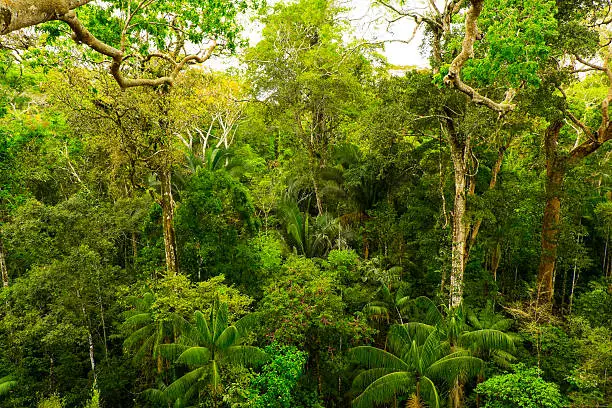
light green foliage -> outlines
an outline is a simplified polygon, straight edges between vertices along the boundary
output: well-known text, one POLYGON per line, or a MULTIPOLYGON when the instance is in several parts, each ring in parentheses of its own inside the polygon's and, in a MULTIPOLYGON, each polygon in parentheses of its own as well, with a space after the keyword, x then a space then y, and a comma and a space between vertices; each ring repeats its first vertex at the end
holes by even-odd
POLYGON ((551 51, 551 43, 558 34, 555 16, 557 11, 556 2, 552 0, 487 0, 479 21, 479 28, 485 38, 476 45, 476 58, 470 61, 463 71, 466 80, 473 80, 483 85, 499 84, 502 80, 512 87, 517 87, 525 82, 533 86, 539 85, 541 80, 539 74, 541 67, 546 64, 551 51))
POLYGON ((274 343, 264 349, 266 353, 270 356, 270 361, 263 366, 259 375, 253 379, 252 384, 253 392, 257 393, 253 400, 253 407, 258 408, 290 408, 295 406, 293 402, 294 398, 294 390, 298 381, 303 374, 305 364, 307 357, 306 353, 300 351, 296 348, 292 346, 281 346, 274 343))
POLYGON ((15 387, 18 383, 14 377, 12 376, 6 376, 0 378, 0 397, 2 397, 9 393, 11 389, 15 387))
POLYGON ((522 364, 514 365, 514 373, 496 376, 478 385, 476 392, 485 396, 485 408, 559 408, 567 406, 567 403, 561 394, 557 385, 544 381, 541 376, 541 372, 536 368, 528 368, 522 364))
POLYGON ((37 407, 38 408, 63 408, 64 406, 63 399, 59 397, 59 396, 55 394, 48 398, 46 398, 38 402, 37 407))

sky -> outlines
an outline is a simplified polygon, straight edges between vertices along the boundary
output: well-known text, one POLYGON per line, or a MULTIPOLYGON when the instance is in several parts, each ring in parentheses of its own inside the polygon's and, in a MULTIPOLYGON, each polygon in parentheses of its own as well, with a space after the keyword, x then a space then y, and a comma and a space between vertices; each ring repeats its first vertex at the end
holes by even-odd
MULTIPOLYGON (((415 24, 412 19, 403 19, 389 25, 381 8, 371 7, 372 0, 339 0, 340 4, 348 9, 347 17, 350 21, 354 30, 353 37, 370 42, 385 41, 383 53, 390 64, 400 66, 409 66, 428 67, 427 59, 422 56, 419 49, 423 39, 423 32, 417 32, 413 39, 408 43, 391 40, 407 41, 413 36, 415 24)), ((252 47, 261 39, 261 24, 245 22, 245 36, 249 38, 249 42, 252 47)), ((210 62, 208 66, 215 70, 222 70, 228 67, 236 66, 237 58, 219 59, 210 62)), ((282 0, 267 0, 268 5, 272 5, 282 0)), ((409 0, 417 4, 421 0, 409 0)))

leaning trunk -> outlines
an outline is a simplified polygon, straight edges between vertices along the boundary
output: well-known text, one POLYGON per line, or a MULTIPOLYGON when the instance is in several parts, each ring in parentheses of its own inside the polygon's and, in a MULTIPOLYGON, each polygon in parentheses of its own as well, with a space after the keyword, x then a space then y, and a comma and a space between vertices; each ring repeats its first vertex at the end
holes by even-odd
POLYGON ((547 129, 546 136, 547 171, 546 194, 546 201, 542 224, 541 249, 541 254, 537 280, 537 290, 538 301, 544 303, 550 303, 554 293, 554 287, 553 280, 557 253, 560 217, 560 199, 565 173, 565 160, 557 155, 556 148, 562 124, 553 124, 547 129))
POLYGON ((166 265, 168 274, 175 277, 178 273, 177 250, 175 232, 173 223, 174 213, 174 201, 172 196, 171 181, 171 172, 169 169, 165 169, 160 172, 161 192, 161 201, 163 224, 163 230, 165 253, 166 265))

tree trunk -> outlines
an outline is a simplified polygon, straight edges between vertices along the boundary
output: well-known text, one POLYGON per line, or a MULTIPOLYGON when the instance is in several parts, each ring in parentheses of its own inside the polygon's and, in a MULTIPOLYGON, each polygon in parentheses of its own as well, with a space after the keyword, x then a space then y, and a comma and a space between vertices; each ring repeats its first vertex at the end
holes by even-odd
POLYGON ((9 278, 6 264, 5 251, 1 235, 0 238, 0 273, 2 277, 3 288, 4 287, 5 288, 9 286, 9 278))
POLYGON ((162 208, 163 228, 166 266, 168 274, 175 277, 178 273, 177 249, 176 244, 175 230, 173 224, 174 212, 174 203, 171 186, 171 171, 168 169, 164 169, 160 172, 161 194, 160 204, 162 208))
POLYGON ((0 0, 0 34, 3 35, 19 29, 39 24, 56 19, 60 16, 65 14, 70 10, 77 8, 92 1, 93 0, 38 0, 34 1, 30 0, 0 0))
POLYGON ((556 261, 558 242, 560 215, 560 197, 564 180, 566 167, 566 160, 562 157, 558 157, 557 148, 559 134, 563 124, 562 122, 557 122, 550 125, 546 131, 545 140, 545 146, 547 162, 546 201, 542 224, 541 249, 541 254, 537 280, 537 292, 538 302, 550 303, 554 293, 553 279, 556 261))
POLYGON ((466 206, 466 184, 467 168, 465 158, 467 149, 465 145, 458 144, 456 140, 451 142, 451 152, 454 168, 455 190, 453 213, 452 247, 450 283, 450 308, 456 308, 461 304, 463 295, 463 285, 466 255, 466 247, 467 237, 465 220, 466 206))

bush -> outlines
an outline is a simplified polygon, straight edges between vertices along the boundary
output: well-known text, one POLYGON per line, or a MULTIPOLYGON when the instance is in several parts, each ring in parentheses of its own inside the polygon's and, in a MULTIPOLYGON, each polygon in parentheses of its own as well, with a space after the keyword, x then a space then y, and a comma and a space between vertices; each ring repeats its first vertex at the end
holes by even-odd
POLYGON ((537 368, 528 368, 523 364, 518 364, 513 366, 514 373, 501 375, 493 377, 478 385, 476 389, 477 393, 485 396, 485 408, 559 408, 567 406, 566 402, 559 391, 559 387, 555 384, 544 381, 541 377, 541 371, 537 368))

